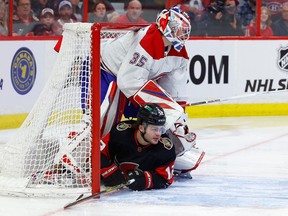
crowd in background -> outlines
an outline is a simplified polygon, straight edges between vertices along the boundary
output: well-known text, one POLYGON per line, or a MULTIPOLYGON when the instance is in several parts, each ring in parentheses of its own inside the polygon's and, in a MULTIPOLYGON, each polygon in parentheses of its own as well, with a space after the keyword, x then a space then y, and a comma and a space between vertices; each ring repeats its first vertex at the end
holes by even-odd
MULTIPOLYGON (((262 0, 260 20, 256 20, 256 0, 180 0, 175 1, 179 7, 189 15, 192 28, 191 36, 257 36, 258 21, 260 24, 260 36, 288 36, 288 0, 262 0)), ((35 35, 38 36, 44 35, 48 36, 61 35, 63 31, 63 25, 66 23, 83 22, 84 18, 84 9, 83 0, 14 0, 13 11, 13 26, 12 35, 17 36, 35 35)), ((167 1, 161 0, 124 0, 120 1, 96 0, 88 0, 88 16, 86 20, 91 23, 98 22, 127 23, 144 24, 148 24, 155 21, 159 12, 166 8, 167 1)), ((9 25, 9 0, 0 0, 0 36, 7 36, 9 25)))

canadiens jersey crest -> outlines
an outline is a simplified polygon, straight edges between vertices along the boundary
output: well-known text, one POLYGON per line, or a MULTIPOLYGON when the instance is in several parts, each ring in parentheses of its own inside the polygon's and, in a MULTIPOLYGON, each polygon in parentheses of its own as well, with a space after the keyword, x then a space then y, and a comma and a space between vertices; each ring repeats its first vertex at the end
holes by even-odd
POLYGON ((164 148, 168 149, 166 150, 171 150, 173 146, 173 143, 172 142, 169 138, 165 137, 163 139, 162 137, 159 141, 163 144, 164 148))
POLYGON ((131 124, 127 124, 127 123, 122 122, 120 123, 116 126, 116 129, 119 131, 123 131, 127 129, 132 127, 132 125, 131 124))

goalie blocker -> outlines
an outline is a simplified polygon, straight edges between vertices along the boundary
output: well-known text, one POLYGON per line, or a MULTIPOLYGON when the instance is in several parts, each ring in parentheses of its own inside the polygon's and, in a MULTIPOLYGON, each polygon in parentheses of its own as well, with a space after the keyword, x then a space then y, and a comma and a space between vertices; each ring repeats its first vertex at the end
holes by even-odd
POLYGON ((197 147, 196 146, 196 133, 190 132, 187 123, 187 119, 188 117, 183 108, 176 102, 173 99, 169 94, 156 83, 154 81, 150 80, 135 94, 133 98, 136 103, 141 106, 147 103, 157 103, 163 108, 166 115, 166 122, 165 127, 170 138, 173 142, 175 146, 177 158, 176 159, 174 169, 176 175, 181 175, 181 173, 186 173, 191 171, 197 168, 201 162, 205 154, 205 152, 197 147))

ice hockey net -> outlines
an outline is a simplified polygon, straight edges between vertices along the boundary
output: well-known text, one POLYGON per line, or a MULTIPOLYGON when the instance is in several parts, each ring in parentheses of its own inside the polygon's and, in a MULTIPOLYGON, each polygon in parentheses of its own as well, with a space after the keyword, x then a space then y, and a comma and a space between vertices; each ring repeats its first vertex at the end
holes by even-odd
POLYGON ((20 196, 32 196, 49 197, 68 196, 83 193, 94 193, 100 190, 100 181, 99 174, 100 164, 99 160, 100 154, 100 118, 100 44, 105 41, 114 39, 128 32, 140 28, 141 26, 102 24, 77 23, 64 25, 64 29, 62 45, 49 79, 36 103, 23 124, 17 131, 17 135, 0 149, 0 194, 20 196))

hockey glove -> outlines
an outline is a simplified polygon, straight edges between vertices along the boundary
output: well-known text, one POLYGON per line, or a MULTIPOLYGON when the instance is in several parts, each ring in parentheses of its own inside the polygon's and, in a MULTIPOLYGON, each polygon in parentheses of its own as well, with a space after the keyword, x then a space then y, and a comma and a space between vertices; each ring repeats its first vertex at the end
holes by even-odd
POLYGON ((150 172, 146 171, 144 171, 144 172, 138 169, 135 170, 127 172, 128 179, 134 179, 135 181, 127 187, 129 187, 129 189, 137 191, 153 188, 152 180, 152 176, 150 172))
POLYGON ((113 162, 113 164, 107 167, 101 169, 101 177, 102 181, 105 186, 112 186, 120 184, 126 181, 123 174, 115 164, 113 162))

